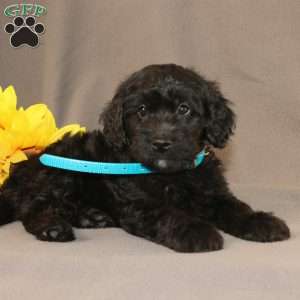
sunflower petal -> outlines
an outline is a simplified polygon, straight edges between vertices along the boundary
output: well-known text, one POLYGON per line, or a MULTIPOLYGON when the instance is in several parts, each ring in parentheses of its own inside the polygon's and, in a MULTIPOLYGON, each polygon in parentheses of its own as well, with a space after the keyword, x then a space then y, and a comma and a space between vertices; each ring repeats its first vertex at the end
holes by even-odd
POLYGON ((35 146, 37 142, 41 137, 40 136, 44 134, 42 130, 40 128, 42 123, 44 122, 45 116, 47 112, 47 106, 43 104, 37 104, 29 107, 25 110, 25 114, 27 118, 28 122, 28 133, 25 137, 23 143, 22 148, 30 148, 35 146))
POLYGON ((14 116, 10 127, 9 130, 14 131, 20 132, 24 132, 28 131, 28 119, 23 109, 24 108, 20 108, 15 114, 14 116))
POLYGON ((84 132, 87 130, 83 127, 79 127, 81 126, 78 124, 69 124, 59 129, 52 135, 48 141, 48 144, 51 144, 63 138, 64 135, 68 133, 72 135, 76 134, 77 133, 84 132))
POLYGON ((47 119, 47 114, 50 114, 51 124, 49 125, 55 128, 56 128, 56 126, 54 118, 48 108, 45 104, 40 103, 38 104, 32 105, 25 110, 25 113, 29 121, 30 125, 30 129, 33 130, 39 127, 40 124, 46 119, 47 119), (51 116, 51 114, 52 115, 52 119, 51 116))
POLYGON ((14 141, 16 145, 20 148, 22 148, 25 138, 26 137, 28 136, 29 132, 29 128, 28 119, 23 109, 24 108, 20 108, 15 114, 12 120, 10 127, 8 128, 8 132, 14 137, 14 141))
POLYGON ((0 128, 4 128, 5 129, 10 127, 13 119, 16 112, 16 110, 11 109, 2 103, 0 101, 0 128))
POLYGON ((17 104, 17 97, 13 86, 11 85, 10 85, 2 92, 0 97, 1 105, 4 105, 11 109, 14 109, 15 111, 17 104))
POLYGON ((9 158, 10 162, 15 163, 21 162, 22 161, 27 160, 27 156, 26 155, 23 151, 19 150, 18 150, 9 158))
POLYGON ((4 172, 1 172, 1 169, 0 171, 0 186, 5 182, 8 177, 9 174, 4 172))
POLYGON ((7 159, 5 158, 9 156, 15 151, 14 146, 14 142, 12 138, 9 133, 5 131, 0 129, 0 160, 2 160, 7 159))
POLYGON ((53 115, 46 105, 42 104, 36 104, 26 109, 25 113, 29 121, 29 133, 25 139, 23 146, 25 148, 31 147, 44 148, 47 146, 47 142, 52 135, 54 134, 57 129, 55 120, 53 115))
POLYGON ((5 173, 9 173, 10 167, 10 161, 8 160, 6 161, 5 161, 2 167, 2 169, 5 173))

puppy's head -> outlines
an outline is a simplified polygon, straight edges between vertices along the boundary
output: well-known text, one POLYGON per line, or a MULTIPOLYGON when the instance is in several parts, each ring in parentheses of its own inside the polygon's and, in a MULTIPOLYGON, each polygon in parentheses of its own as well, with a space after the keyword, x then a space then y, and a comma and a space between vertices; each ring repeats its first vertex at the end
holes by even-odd
POLYGON ((192 70, 172 64, 165 65, 150 65, 133 74, 124 82, 120 85, 112 101, 105 110, 100 119, 103 123, 103 131, 108 142, 119 151, 126 151, 133 160, 138 161, 152 168, 165 172, 172 172, 190 168, 193 164, 196 155, 202 150, 205 145, 211 145, 218 148, 224 147, 234 129, 234 115, 229 106, 229 101, 222 96, 215 83, 206 80, 192 70))

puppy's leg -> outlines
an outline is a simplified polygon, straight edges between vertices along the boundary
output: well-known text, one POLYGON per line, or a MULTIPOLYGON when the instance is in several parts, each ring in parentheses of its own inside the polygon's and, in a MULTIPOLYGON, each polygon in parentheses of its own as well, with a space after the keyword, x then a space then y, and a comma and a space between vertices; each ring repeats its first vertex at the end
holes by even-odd
POLYGON ((161 210, 153 211, 136 211, 131 215, 124 218, 120 221, 121 227, 130 233, 147 239, 170 248, 179 252, 204 252, 222 249, 223 245, 223 238, 215 228, 213 225, 191 217, 180 211, 168 211, 162 215, 161 210))
POLYGON ((84 207, 79 210, 77 217, 75 221, 72 225, 79 228, 100 228, 111 227, 115 227, 116 225, 113 219, 106 213, 99 209, 90 207, 84 207))
POLYGON ((253 211, 248 205, 240 201, 233 196, 229 195, 225 195, 224 197, 218 197, 215 203, 215 212, 213 220, 209 220, 215 223, 217 227, 228 233, 243 239, 260 242, 269 242, 285 240, 290 237, 290 231, 284 221, 274 216, 270 213, 253 211))
POLYGON ((71 224, 62 217, 55 213, 53 209, 49 208, 48 209, 39 211, 35 213, 31 213, 22 219, 23 226, 28 232, 36 236, 37 239, 44 241, 64 242, 71 241, 75 239, 71 224))

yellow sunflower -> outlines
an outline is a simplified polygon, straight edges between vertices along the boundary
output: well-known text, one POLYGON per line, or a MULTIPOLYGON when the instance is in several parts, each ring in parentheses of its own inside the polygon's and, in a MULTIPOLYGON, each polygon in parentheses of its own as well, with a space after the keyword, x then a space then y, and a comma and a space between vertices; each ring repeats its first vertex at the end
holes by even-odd
POLYGON ((17 110, 17 97, 13 86, 9 86, 3 91, 0 85, 0 185, 8 178, 11 163, 17 163, 27 159, 26 152, 40 152, 46 147, 62 138, 66 133, 75 134, 81 132, 85 132, 85 128, 80 126, 79 124, 71 124, 58 129, 52 113, 45 104, 36 104, 29 107, 25 110, 21 107, 17 110))

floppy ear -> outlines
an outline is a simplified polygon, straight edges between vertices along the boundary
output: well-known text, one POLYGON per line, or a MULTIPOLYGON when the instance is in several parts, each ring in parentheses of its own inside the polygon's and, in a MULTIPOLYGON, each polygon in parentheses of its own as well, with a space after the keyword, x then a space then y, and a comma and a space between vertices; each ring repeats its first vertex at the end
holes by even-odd
POLYGON ((223 148, 226 144, 229 138, 233 133, 235 126, 235 115, 229 106, 230 105, 230 101, 224 98, 220 92, 219 92, 215 83, 211 83, 209 94, 207 98, 206 108, 208 116, 205 128, 204 138, 206 143, 218 148, 223 148))
POLYGON ((139 72, 134 73, 128 78, 119 85, 112 100, 108 105, 100 116, 99 123, 103 125, 103 133, 107 142, 113 147, 119 150, 123 149, 128 143, 124 124, 123 105, 124 99, 129 95, 133 93, 136 88, 138 82, 139 76, 139 72))
POLYGON ((120 150, 126 145, 126 136, 124 127, 123 122, 123 113, 122 102, 120 98, 114 97, 112 101, 108 105, 100 116, 99 122, 103 125, 103 133, 107 141, 111 146, 120 150))

